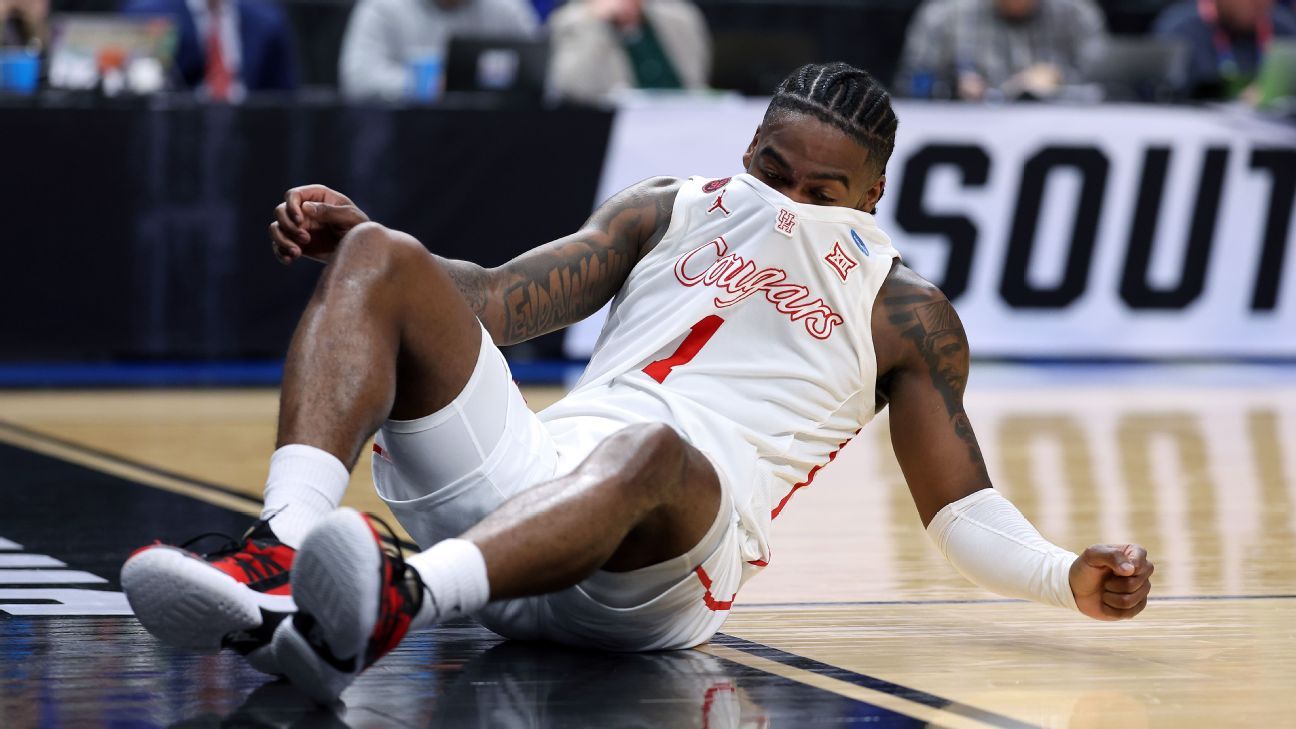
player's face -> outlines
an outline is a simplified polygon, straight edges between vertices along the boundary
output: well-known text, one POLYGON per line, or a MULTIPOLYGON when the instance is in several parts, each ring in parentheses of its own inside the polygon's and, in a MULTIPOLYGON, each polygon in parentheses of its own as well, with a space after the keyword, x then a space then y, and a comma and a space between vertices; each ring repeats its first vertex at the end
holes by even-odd
POLYGON ((849 207, 871 213, 882 193, 886 178, 872 172, 868 163, 868 151, 849 136, 834 126, 813 117, 793 112, 785 112, 771 118, 759 128, 742 161, 748 173, 796 202, 815 205, 849 207))

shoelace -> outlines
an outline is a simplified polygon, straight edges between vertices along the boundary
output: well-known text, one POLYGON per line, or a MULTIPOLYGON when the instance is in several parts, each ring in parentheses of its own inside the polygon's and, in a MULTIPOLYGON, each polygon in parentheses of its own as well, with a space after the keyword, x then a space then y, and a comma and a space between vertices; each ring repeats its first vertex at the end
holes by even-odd
POLYGON ((393 528, 382 518, 370 512, 366 512, 366 518, 380 525, 387 534, 387 539, 380 539, 380 548, 385 554, 396 562, 398 574, 403 577, 407 567, 400 545, 400 541, 397 537, 393 528))
POLYGON ((182 549, 188 549, 192 545, 208 537, 219 537, 226 540, 221 546, 210 552, 200 553, 204 558, 214 560, 239 551, 250 539, 252 534, 272 520, 280 512, 276 510, 265 517, 257 519, 237 540, 222 532, 206 532, 198 535, 178 545, 182 549))
POLYGON ((188 550, 191 546, 209 537, 218 537, 226 540, 223 544, 210 552, 198 552, 192 549, 206 559, 216 559, 237 551, 242 547, 241 543, 228 535, 220 532, 207 532, 198 535, 178 545, 182 549, 188 550))
POLYGON ((208 532, 200 534, 178 545, 182 549, 187 549, 204 539, 215 537, 225 540, 220 546, 209 552, 199 553, 204 559, 214 562, 229 557, 243 570, 249 580, 258 581, 267 579, 285 571, 285 567, 273 558, 258 551, 251 551, 257 546, 251 541, 252 534, 265 525, 275 516, 277 511, 264 518, 256 520, 244 533, 241 538, 237 540, 222 532, 208 532))
POLYGON ((387 522, 373 514, 367 514, 368 518, 380 525, 388 534, 388 540, 380 540, 380 548, 390 560, 391 576, 384 575, 383 594, 380 598, 378 618, 366 652, 365 664, 369 665, 393 649, 407 630, 410 623, 421 607, 424 597, 429 594, 417 570, 411 569, 405 561, 394 531, 387 522), (402 603, 410 606, 404 611, 402 603))

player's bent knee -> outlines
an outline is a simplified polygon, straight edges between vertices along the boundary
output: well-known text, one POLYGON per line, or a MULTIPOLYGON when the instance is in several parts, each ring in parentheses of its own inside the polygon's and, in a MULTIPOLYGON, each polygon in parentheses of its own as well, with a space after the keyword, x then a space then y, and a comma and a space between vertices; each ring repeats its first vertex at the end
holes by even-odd
POLYGON ((340 251, 350 251, 370 245, 380 245, 394 236, 394 231, 379 223, 371 221, 366 221, 352 228, 342 239, 339 245, 340 251))
POLYGON ((389 274, 407 269, 416 259, 423 263, 433 260, 421 243, 411 236, 374 222, 365 222, 350 230, 341 242, 335 259, 330 267, 334 276, 363 277, 377 275, 385 277, 389 274))
POLYGON ((602 447, 606 447, 610 456, 619 462, 619 478, 613 480, 616 486, 636 494, 672 490, 678 486, 688 461, 688 452, 690 447, 674 428, 662 423, 643 423, 625 427, 606 440, 602 447))
POLYGON ((683 462, 688 446, 686 442, 675 429, 665 423, 645 423, 628 426, 621 431, 641 450, 645 456, 655 462, 675 464, 683 462))

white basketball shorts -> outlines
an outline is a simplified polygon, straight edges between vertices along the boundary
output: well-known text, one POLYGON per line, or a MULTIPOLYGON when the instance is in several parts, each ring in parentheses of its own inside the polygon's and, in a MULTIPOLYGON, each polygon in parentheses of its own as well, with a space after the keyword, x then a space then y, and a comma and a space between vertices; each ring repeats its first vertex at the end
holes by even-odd
MULTIPOLYGON (((552 433, 528 407, 512 378, 506 361, 485 330, 476 367, 459 396, 438 412, 413 421, 387 421, 376 436, 372 471, 378 493, 419 546, 426 548, 445 538, 457 537, 517 493, 572 471, 603 439, 629 424, 602 418, 583 418, 574 427, 570 418, 552 433)), ((627 573, 599 572, 572 588, 541 596, 493 602, 476 616, 485 626, 506 637, 623 651, 639 651, 688 648, 706 641, 723 625, 742 578, 741 538, 729 486, 722 476, 722 503, 715 522, 697 546, 681 557, 627 573)))

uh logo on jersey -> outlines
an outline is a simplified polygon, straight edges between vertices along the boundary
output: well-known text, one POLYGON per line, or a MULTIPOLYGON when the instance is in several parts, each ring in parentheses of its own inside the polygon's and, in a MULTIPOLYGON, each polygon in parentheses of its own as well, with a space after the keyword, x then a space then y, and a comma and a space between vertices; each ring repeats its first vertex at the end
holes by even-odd
POLYGON ((759 293, 781 313, 786 315, 794 322, 802 322, 807 332, 817 339, 824 340, 845 320, 820 298, 812 298, 808 287, 787 281, 787 272, 776 267, 757 268, 755 263, 736 253, 729 253, 728 243, 720 236, 682 255, 675 264, 674 272, 679 282, 688 287, 700 285, 713 286, 728 294, 714 297, 714 305, 719 308, 728 308, 759 293))

